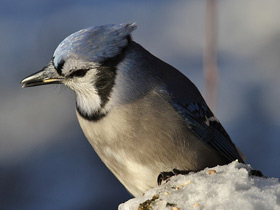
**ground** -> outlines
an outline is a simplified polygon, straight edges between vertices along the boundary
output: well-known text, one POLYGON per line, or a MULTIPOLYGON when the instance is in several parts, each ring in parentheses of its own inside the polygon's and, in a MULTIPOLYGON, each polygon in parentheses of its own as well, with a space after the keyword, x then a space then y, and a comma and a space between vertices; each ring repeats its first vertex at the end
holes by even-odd
POLYGON ((238 210, 242 209, 251 210, 251 209, 258 210, 272 210, 270 209, 280 210, 280 184, 278 178, 270 178, 251 176, 249 174, 252 168, 251 166, 239 163, 235 161, 228 165, 211 168, 207 168, 200 172, 187 175, 179 175, 171 178, 170 180, 155 188, 147 191, 142 197, 134 198, 119 206, 119 210, 176 210, 193 209, 198 210, 202 209, 209 210, 217 209, 238 210))

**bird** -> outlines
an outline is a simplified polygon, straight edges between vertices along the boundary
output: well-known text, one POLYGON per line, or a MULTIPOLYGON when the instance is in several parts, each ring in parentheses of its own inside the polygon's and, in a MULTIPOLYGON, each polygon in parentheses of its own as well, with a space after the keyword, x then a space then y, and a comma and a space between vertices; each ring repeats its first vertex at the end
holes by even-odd
POLYGON ((132 195, 136 197, 141 195, 148 190, 158 185, 160 175, 163 180, 171 174, 202 170, 207 167, 227 164, 237 160, 243 164, 245 160, 244 156, 232 141, 230 137, 214 114, 209 108, 198 89, 185 75, 175 68, 153 55, 139 44, 133 40, 131 34, 137 27, 136 23, 123 23, 88 27, 70 35, 61 42, 55 50, 52 59, 42 70, 27 77, 21 81, 22 88, 51 84, 62 84, 74 91, 76 95, 76 114, 82 131, 102 161, 132 195))

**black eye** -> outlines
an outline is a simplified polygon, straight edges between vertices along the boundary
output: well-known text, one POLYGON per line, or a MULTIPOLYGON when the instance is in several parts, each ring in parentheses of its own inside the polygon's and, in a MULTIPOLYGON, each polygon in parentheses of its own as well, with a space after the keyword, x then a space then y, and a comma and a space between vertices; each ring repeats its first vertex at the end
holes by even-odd
POLYGON ((68 76, 72 78, 73 77, 81 77, 85 76, 88 70, 89 69, 79 69, 81 70, 77 70, 71 73, 71 74, 68 76))

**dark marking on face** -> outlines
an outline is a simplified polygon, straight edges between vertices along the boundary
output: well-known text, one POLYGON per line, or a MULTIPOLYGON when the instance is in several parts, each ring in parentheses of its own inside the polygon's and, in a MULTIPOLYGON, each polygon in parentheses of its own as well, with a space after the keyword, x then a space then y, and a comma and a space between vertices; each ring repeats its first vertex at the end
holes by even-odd
POLYGON ((125 58, 127 50, 131 41, 131 36, 127 36, 128 44, 124 48, 120 49, 120 50, 119 54, 113 57, 109 58, 106 59, 102 61, 100 66, 96 69, 98 70, 97 74, 97 78, 95 84, 97 90, 99 95, 101 98, 101 107, 103 108, 108 101, 112 91, 114 85, 117 72, 117 65, 125 58))
POLYGON ((55 67, 56 70, 59 75, 62 76, 63 74, 62 73, 62 69, 65 63, 65 62, 63 59, 61 60, 60 61, 57 66, 58 67, 55 67))
POLYGON ((98 68, 97 77, 97 79, 95 83, 95 86, 101 99, 101 107, 103 108, 108 101, 113 87, 115 83, 116 71, 116 67, 107 67, 103 66, 98 68))

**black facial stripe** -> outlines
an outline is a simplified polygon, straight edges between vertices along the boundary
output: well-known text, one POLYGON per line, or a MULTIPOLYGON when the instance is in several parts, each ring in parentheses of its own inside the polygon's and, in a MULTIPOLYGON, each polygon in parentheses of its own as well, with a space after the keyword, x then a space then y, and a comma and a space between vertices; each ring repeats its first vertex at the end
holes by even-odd
POLYGON ((115 83, 116 71, 116 67, 100 67, 98 68, 97 79, 95 83, 96 88, 101 99, 101 107, 103 108, 108 101, 113 87, 115 83))
POLYGON ((100 113, 102 112, 98 111, 94 113, 89 115, 89 114, 83 112, 80 107, 76 104, 76 108, 80 116, 87 120, 96 122, 104 118, 107 115, 104 113, 100 113))
POLYGON ((61 76, 62 76, 62 69, 65 63, 66 62, 62 59, 58 64, 57 67, 54 68, 56 69, 58 74, 61 76))
POLYGON ((100 97, 101 97, 101 107, 103 108, 108 101, 113 87, 115 83, 115 79, 117 72, 117 66, 125 57, 127 49, 128 48, 131 41, 131 37, 127 35, 128 45, 121 49, 119 54, 117 56, 110 58, 108 58, 101 62, 101 66, 98 67, 97 79, 95 83, 96 88, 100 97))

